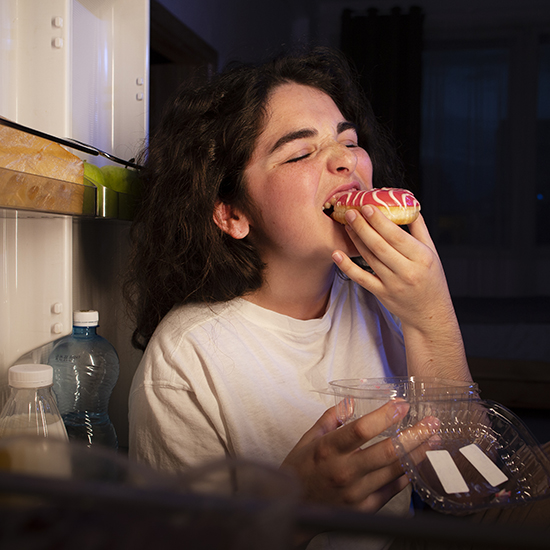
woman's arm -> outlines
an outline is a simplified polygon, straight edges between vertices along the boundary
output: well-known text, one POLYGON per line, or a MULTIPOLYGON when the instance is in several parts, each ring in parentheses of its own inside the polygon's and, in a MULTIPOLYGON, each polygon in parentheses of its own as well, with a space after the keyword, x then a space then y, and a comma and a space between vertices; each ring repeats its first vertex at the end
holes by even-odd
POLYGON ((348 233, 359 252, 374 271, 375 275, 365 271, 356 265, 342 251, 335 251, 333 258, 341 270, 353 280, 375 295, 387 309, 400 318, 405 342, 409 375, 437 377, 471 381, 461 334, 441 263, 422 216, 409 225, 410 234, 388 220, 378 209, 367 206, 361 210, 361 215, 354 211, 346 213, 348 233))

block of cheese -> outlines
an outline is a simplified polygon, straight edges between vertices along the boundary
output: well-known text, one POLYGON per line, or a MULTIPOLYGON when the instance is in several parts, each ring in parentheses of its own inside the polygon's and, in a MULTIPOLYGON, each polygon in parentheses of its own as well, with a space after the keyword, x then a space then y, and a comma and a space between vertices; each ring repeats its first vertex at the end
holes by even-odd
POLYGON ((37 209, 65 213, 81 213, 84 189, 84 168, 82 160, 57 143, 5 126, 0 125, 0 169, 5 168, 0 174, 0 206, 37 209))

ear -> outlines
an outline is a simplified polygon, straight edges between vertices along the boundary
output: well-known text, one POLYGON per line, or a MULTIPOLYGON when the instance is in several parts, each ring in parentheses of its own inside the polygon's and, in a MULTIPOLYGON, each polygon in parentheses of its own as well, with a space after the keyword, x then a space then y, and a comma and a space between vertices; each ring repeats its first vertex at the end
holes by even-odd
POLYGON ((247 236, 250 229, 250 225, 248 219, 240 210, 218 200, 214 209, 213 219, 217 226, 223 231, 235 239, 241 239, 247 236))

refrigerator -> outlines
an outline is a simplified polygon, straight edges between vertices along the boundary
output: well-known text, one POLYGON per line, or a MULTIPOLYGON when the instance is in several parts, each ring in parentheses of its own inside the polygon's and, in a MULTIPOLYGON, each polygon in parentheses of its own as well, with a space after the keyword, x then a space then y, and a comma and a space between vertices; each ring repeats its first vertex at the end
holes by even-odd
MULTIPOLYGON (((0 116, 57 137, 75 139, 126 160, 134 158, 145 144, 148 128, 149 0, 3 0, 0 4, 0 116)), ((127 408, 130 383, 141 355, 130 343, 132 328, 122 295, 122 285, 128 258, 131 217, 120 215, 120 210, 102 209, 97 204, 93 210, 79 214, 64 214, 44 208, 20 208, 12 206, 9 196, 2 195, 0 177, 0 407, 9 395, 8 370, 13 364, 45 362, 55 341, 72 332, 72 312, 76 309, 98 309, 100 317, 98 332, 114 345, 120 358, 120 376, 111 398, 109 411, 122 449, 128 442, 127 408)), ((105 158, 72 150, 74 154, 99 166, 111 162, 105 158)))

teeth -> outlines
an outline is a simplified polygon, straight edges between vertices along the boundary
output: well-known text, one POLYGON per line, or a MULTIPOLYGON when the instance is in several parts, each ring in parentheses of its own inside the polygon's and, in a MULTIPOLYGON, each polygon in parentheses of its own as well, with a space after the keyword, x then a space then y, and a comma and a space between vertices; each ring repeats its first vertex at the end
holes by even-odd
POLYGON ((324 208, 330 208, 335 206, 337 201, 342 197, 351 193, 357 191, 357 189, 353 189, 343 192, 339 192, 334 195, 325 203, 324 208))

